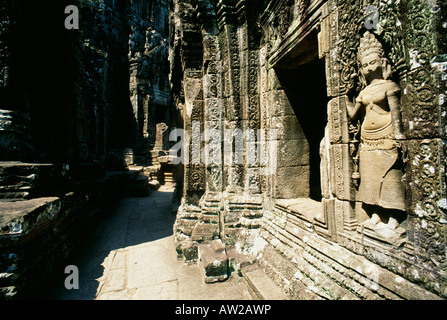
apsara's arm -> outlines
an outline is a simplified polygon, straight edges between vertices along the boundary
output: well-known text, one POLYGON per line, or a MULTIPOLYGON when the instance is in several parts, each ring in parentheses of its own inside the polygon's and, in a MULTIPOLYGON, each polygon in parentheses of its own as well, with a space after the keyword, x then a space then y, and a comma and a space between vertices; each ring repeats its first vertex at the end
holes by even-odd
POLYGON ((355 105, 350 101, 348 99, 347 107, 347 111, 350 118, 351 119, 355 119, 362 105, 361 99, 360 96, 355 100, 355 105))
POLYGON ((402 121, 400 107, 400 103, 399 98, 397 94, 398 91, 394 90, 390 92, 387 92, 387 98, 392 118, 394 133, 396 139, 401 140, 405 139, 405 136, 403 132, 402 125, 402 121))

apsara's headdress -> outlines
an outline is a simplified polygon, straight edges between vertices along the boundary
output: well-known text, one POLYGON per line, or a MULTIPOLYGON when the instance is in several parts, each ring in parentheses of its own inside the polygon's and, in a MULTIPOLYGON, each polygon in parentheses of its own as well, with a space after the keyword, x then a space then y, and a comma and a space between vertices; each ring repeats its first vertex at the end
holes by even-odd
POLYGON ((368 31, 366 31, 363 36, 360 40, 360 43, 358 51, 358 58, 361 62, 363 58, 369 54, 373 53, 377 53, 380 57, 384 57, 384 52, 382 44, 378 41, 372 33, 368 31))
MULTIPOLYGON (((387 80, 392 74, 391 66, 386 58, 384 50, 382 45, 370 31, 366 31, 363 36, 360 40, 360 44, 358 50, 358 61, 360 64, 364 57, 372 53, 377 53, 382 60, 382 71, 383 79, 387 80)), ((367 85, 365 77, 363 75, 360 66, 360 73, 359 73, 361 85, 364 87, 367 85)))

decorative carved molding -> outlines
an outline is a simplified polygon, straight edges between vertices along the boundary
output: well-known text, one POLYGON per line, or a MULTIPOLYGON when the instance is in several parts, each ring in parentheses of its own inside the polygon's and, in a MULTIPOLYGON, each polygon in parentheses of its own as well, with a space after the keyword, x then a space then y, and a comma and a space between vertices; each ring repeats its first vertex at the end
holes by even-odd
POLYGON ((424 140, 413 140, 408 143, 408 148, 409 166, 407 170, 407 179, 411 182, 409 186, 410 194, 411 195, 409 213, 412 218, 412 231, 414 244, 417 249, 415 252, 420 262, 430 269, 447 272, 444 225, 446 220, 446 179, 445 175, 446 151, 446 144, 440 139, 426 139, 424 140))

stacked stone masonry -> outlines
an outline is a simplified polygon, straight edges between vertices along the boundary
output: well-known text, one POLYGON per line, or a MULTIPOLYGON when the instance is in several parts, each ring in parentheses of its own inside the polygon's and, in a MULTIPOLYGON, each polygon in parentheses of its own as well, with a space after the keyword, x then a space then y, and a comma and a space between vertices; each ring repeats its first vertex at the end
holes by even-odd
POLYGON ((446 51, 445 9, 442 1, 369 1, 277 0, 256 2, 247 0, 191 1, 177 0, 171 5, 171 77, 174 100, 181 110, 185 129, 193 136, 207 129, 215 129, 225 142, 226 129, 258 129, 277 134, 265 143, 258 137, 258 152, 265 155, 271 162, 250 161, 250 144, 245 145, 240 156, 234 145, 229 154, 222 147, 221 159, 243 159, 242 163, 223 161, 213 166, 202 164, 185 164, 183 199, 174 229, 179 250, 199 246, 218 238, 230 249, 257 257, 257 262, 292 299, 445 299, 447 295, 445 176, 445 79, 446 51), (386 103, 383 115, 392 119, 392 133, 381 140, 367 140, 371 118, 356 114, 372 88, 387 88, 386 103), (374 74, 362 63, 373 54, 379 56, 381 73, 374 74), (394 164, 380 170, 388 154, 393 154, 394 164), (273 163, 276 169, 266 174, 265 168, 273 163))

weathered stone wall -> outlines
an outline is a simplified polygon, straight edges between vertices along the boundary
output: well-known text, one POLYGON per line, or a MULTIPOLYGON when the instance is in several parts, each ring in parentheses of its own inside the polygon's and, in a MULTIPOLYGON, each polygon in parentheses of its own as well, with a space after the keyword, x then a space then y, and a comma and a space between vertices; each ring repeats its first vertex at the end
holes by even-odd
POLYGON ((175 101, 182 114, 184 127, 193 141, 187 147, 189 158, 185 165, 183 198, 174 229, 179 252, 192 262, 200 258, 197 245, 218 237, 230 248, 258 256, 258 261, 277 281, 292 298, 307 299, 418 299, 446 297, 445 222, 445 127, 444 121, 445 65, 445 11, 441 2, 333 1, 264 1, 261 5, 246 1, 187 1, 172 2, 171 13, 171 81, 175 101), (390 79, 401 88, 399 100, 404 136, 399 142, 404 178, 406 211, 399 213, 398 228, 384 234, 367 227, 372 212, 358 199, 358 132, 348 110, 362 90, 361 66, 357 58, 361 38, 367 29, 379 40, 392 71, 390 79), (197 137, 207 128, 214 129, 214 138, 225 146, 225 129, 265 129, 278 135, 264 143, 258 138, 256 146, 277 166, 265 175, 265 164, 250 159, 252 145, 246 144, 242 150, 220 148, 214 158, 242 157, 242 163, 221 162, 203 163, 198 155, 207 145, 197 137), (378 15, 373 29, 368 21, 372 7, 378 15))
POLYGON ((144 155, 142 163, 151 157, 149 146, 144 144, 145 150, 139 150, 141 140, 148 139, 148 118, 155 122, 157 107, 160 113, 159 120, 170 125, 170 89, 167 79, 169 66, 165 41, 167 29, 167 6, 165 1, 103 1, 77 0, 57 1, 5 0, 0 2, 1 27, 0 40, 0 232, 0 298, 35 298, 46 281, 63 273, 63 265, 101 216, 114 201, 125 195, 147 195, 149 191, 148 177, 142 166, 126 170, 126 166, 133 164, 131 147, 144 155), (69 5, 76 5, 79 10, 79 29, 68 30, 63 26, 67 16, 64 9, 69 5), (146 99, 146 109, 133 104, 129 76, 140 79, 138 98, 146 99), (139 65, 136 69, 137 75, 131 74, 134 61, 139 65))
POLYGON ((3 0, 2 5, 2 29, 2 67, 3 81, 1 114, 2 132, 2 160, 82 161, 103 161, 115 152, 123 152, 125 148, 148 148, 143 142, 149 139, 154 145, 156 120, 169 124, 172 115, 168 72, 169 68, 167 42, 167 5, 165 1, 96 1, 82 0, 39 3, 27 0, 11 1, 3 0), (79 30, 64 29, 64 8, 69 5, 76 5, 79 10, 79 30), (29 31, 38 27, 43 30, 34 37, 29 37, 29 31), (33 54, 29 54, 29 47, 35 48, 33 54), (46 41, 51 36, 58 41, 46 41), (7 148, 13 139, 14 147, 7 148), (10 154, 13 148, 16 154, 10 154))
MULTIPOLYGON (((127 193, 130 186, 136 183, 139 176, 137 172, 123 171, 121 172, 110 172, 101 177, 95 179, 87 178, 81 181, 77 181, 75 186, 66 187, 66 190, 59 190, 43 194, 39 197, 17 201, 0 201, 0 299, 34 299, 43 297, 55 280, 63 282, 65 268, 73 255, 83 249, 83 245, 88 236, 123 195, 127 193)), ((35 164, 10 163, 9 168, 15 168, 20 167, 24 170, 40 166, 35 164)), ((46 164, 46 169, 54 167, 50 164, 46 164)), ((83 168, 84 173, 89 169, 83 168)))
POLYGON ((393 79, 401 88, 401 109, 406 139, 401 142, 404 155, 407 218, 400 225, 406 229, 406 237, 392 244, 380 238, 353 231, 353 226, 365 219, 364 214, 355 200, 356 188, 352 186, 353 162, 349 163, 348 146, 353 142, 345 139, 350 134, 345 117, 346 99, 352 99, 360 89, 357 78, 345 75, 358 73, 354 48, 358 48, 359 39, 365 29, 365 5, 361 3, 341 3, 335 8, 328 3, 328 16, 321 23, 328 29, 321 31, 321 37, 328 37, 321 49, 325 57, 327 69, 328 95, 332 98, 328 110, 331 121, 328 126, 331 149, 339 148, 345 155, 337 158, 332 152, 330 162, 341 162, 339 172, 341 179, 336 179, 337 186, 343 182, 345 194, 335 191, 326 201, 326 208, 334 207, 326 213, 329 217, 332 211, 338 243, 360 255, 364 256, 381 266, 410 280, 445 298, 446 279, 445 274, 445 236, 443 199, 445 195, 445 149, 441 152, 444 126, 441 119, 427 117, 427 113, 441 115, 444 107, 443 96, 445 84, 434 62, 438 59, 443 61, 446 48, 442 40, 446 31, 438 26, 442 18, 442 3, 414 1, 403 3, 386 3, 379 0, 368 4, 378 8, 378 23, 375 32, 382 41, 393 71, 393 79), (429 186, 430 191, 421 191, 422 185, 429 186), (431 252, 431 262, 427 261, 427 252, 431 252), (341 116, 335 117, 337 111, 341 116))
POLYGON ((12 80, 4 91, 2 119, 2 125, 7 126, 1 133, 6 145, 8 137, 20 135, 9 149, 1 154, 1 160, 56 161, 80 161, 103 160, 112 147, 129 144, 115 133, 120 126, 124 133, 131 125, 131 113, 126 117, 126 104, 131 111, 128 96, 128 81, 119 80, 128 72, 127 61, 122 58, 127 57, 128 47, 127 43, 128 35, 125 19, 125 7, 114 9, 102 1, 64 1, 39 3, 27 0, 11 1, 4 0, 2 4, 6 31, 3 35, 5 45, 3 49, 9 58, 4 65, 12 80), (80 11, 80 23, 79 30, 68 30, 64 28, 65 15, 64 10, 67 5, 76 5, 80 11), (25 155, 20 153, 19 146, 23 149, 26 143, 30 144, 25 155), (122 119, 120 124, 113 123, 114 116, 122 119), (41 31, 32 36, 29 32, 37 28, 41 31), (32 54, 28 51, 33 48, 32 54))
MULTIPOLYGON (((383 267, 445 298, 445 264, 439 261, 445 261, 445 230, 442 216, 446 215, 442 205, 446 187, 442 182, 445 178, 445 154, 436 146, 442 139, 443 125, 435 119, 423 121, 422 110, 433 108, 432 115, 442 113, 442 88, 444 84, 430 64, 444 53, 446 47, 442 43, 442 30, 438 27, 441 9, 439 3, 402 5, 370 2, 379 9, 377 34, 382 37, 393 66, 394 78, 402 87, 401 107, 407 140, 402 142, 406 151, 406 179, 408 220, 401 224, 407 231, 407 239, 391 244, 383 239, 360 232, 357 226, 367 219, 360 203, 356 201, 356 188, 352 176, 355 164, 350 153, 351 142, 348 118, 346 114, 347 104, 358 92, 356 52, 361 34, 365 27, 365 5, 361 2, 342 2, 337 5, 328 2, 321 7, 321 30, 319 34, 319 46, 320 58, 325 58, 328 96, 328 123, 326 136, 322 143, 322 178, 326 175, 326 181, 322 180, 322 214, 314 219, 305 218, 316 233, 377 264, 374 268, 383 267), (419 255, 435 249, 436 267, 427 265, 419 255), (419 34, 419 48, 412 48, 417 29, 431 30, 432 40, 419 34), (428 183, 431 191, 422 196, 417 186, 423 179, 433 179, 428 183), (414 91, 416 86, 428 95, 416 97, 408 88, 408 78, 418 82, 410 88, 414 91), (423 243, 412 238, 418 233, 428 236, 426 232, 438 240, 423 243), (426 160, 431 172, 428 176, 421 171, 421 157, 426 160), (431 227, 418 221, 428 214, 432 211, 431 227), (412 72, 428 76, 427 80, 415 80, 412 72), (425 147, 429 149, 430 159, 420 154, 425 147), (425 131, 427 135, 415 137, 415 131, 425 131), (416 26, 410 22, 413 16, 421 23, 416 26), (419 201, 432 204, 423 209, 419 201), (423 60, 415 63, 414 53, 423 60), (428 57, 425 53, 429 47, 433 55, 428 57), (436 165, 430 158, 434 156, 438 161, 436 165), (415 204, 415 193, 420 197, 415 204), (422 127, 418 127, 412 122, 418 122, 422 127), (441 93, 441 102, 436 100, 441 93), (415 178, 422 174, 425 178, 415 178), (439 82, 435 84, 435 77, 439 82)), ((282 207, 272 219, 281 223, 269 223, 272 228, 266 227, 277 239, 278 226, 293 229, 286 233, 287 241, 273 241, 275 247, 293 262, 297 249, 292 250, 294 241, 307 240, 307 236, 300 236, 290 243, 298 234, 293 220, 286 217, 305 214, 299 205, 294 207, 289 205, 286 210, 282 207)), ((314 246, 311 252, 318 260, 304 259, 294 265, 307 277, 315 279, 316 274, 322 274, 341 283, 350 282, 332 272, 321 261, 334 266, 338 264, 318 255, 319 249, 314 246), (307 266, 318 269, 311 274, 307 266)), ((388 283, 382 269, 370 269, 374 270, 367 278, 378 283, 378 289, 386 289, 403 298, 408 298, 406 289, 393 287, 393 282, 388 283)), ((290 28, 278 48, 286 47, 303 24, 295 21, 296 28, 290 28)), ((313 281, 312 286, 321 297, 321 289, 331 292, 323 283, 316 285, 313 281)), ((306 17, 306 11, 302 20, 312 22, 312 1, 306 17)), ((298 252, 308 251, 308 244, 302 243, 298 252)), ((358 283, 358 270, 354 267, 356 271, 351 277, 358 283)), ((289 275, 284 284, 297 279, 289 275)), ((330 253, 329 257, 335 258, 338 254, 330 253)), ((278 54, 273 52, 271 57, 276 58, 278 54)))
POLYGON ((256 16, 248 15, 244 4, 237 8, 232 4, 215 6, 212 1, 199 1, 195 3, 184 1, 175 1, 172 9, 171 56, 173 92, 175 100, 182 111, 184 126, 192 141, 185 151, 189 154, 189 161, 184 166, 184 202, 179 212, 179 217, 175 230, 179 242, 186 239, 191 239, 195 241, 210 240, 219 234, 224 242, 235 244, 238 240, 238 233, 248 225, 259 226, 258 220, 262 214, 261 179, 259 175, 259 165, 253 161, 249 166, 248 161, 238 162, 233 160, 247 157, 232 147, 230 153, 222 153, 207 149, 201 138, 203 132, 207 130, 212 136, 207 137, 219 144, 225 140, 225 131, 236 129, 240 130, 261 128, 260 100, 258 86, 259 68, 259 35, 257 31, 247 29, 246 21, 256 16), (202 150, 210 155, 207 162, 201 160, 202 150), (245 202, 241 202, 242 195, 245 195, 245 202))

